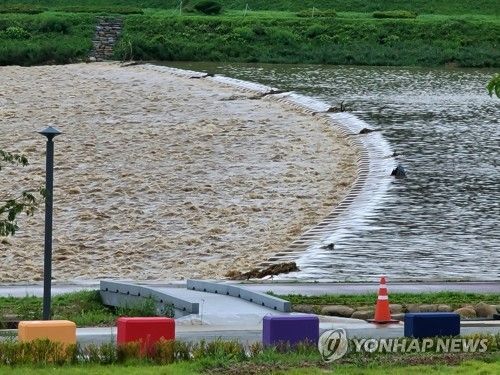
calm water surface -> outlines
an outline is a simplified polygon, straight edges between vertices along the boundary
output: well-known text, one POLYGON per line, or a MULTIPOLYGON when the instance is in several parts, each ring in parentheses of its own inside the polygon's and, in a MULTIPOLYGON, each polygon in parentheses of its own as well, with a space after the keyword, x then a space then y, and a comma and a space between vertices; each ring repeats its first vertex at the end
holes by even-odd
POLYGON ((499 167, 500 131, 499 123, 500 99, 488 97, 485 86, 494 71, 470 69, 442 69, 367 67, 342 67, 307 65, 271 65, 183 63, 170 66, 223 74, 227 76, 261 83, 311 96, 335 105, 343 101, 351 112, 375 128, 379 128, 399 155, 397 159, 408 171, 408 179, 394 181, 381 204, 367 216, 363 226, 347 226, 341 237, 333 237, 337 250, 317 261, 311 260, 302 266, 304 272, 294 276, 338 280, 366 280, 384 272, 396 279, 449 279, 500 280, 500 172, 499 167))

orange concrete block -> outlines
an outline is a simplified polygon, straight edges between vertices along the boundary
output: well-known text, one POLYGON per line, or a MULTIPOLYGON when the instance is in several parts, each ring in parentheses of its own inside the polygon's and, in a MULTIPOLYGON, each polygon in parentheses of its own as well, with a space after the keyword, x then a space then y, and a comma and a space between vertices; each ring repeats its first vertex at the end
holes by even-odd
POLYGON ((48 339, 52 341, 59 342, 66 344, 76 344, 76 324, 73 322, 65 320, 48 320, 46 321, 20 321, 18 327, 18 340, 22 342, 31 341, 38 339, 48 339))

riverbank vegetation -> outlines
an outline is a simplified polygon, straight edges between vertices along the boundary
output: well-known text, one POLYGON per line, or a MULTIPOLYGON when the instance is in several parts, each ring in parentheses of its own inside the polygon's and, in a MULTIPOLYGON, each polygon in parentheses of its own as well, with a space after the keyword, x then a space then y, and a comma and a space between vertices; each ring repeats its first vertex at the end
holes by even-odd
MULTIPOLYGON (((472 305, 482 302, 488 303, 496 305, 500 305, 500 293, 474 293, 452 292, 433 292, 431 293, 390 293, 390 302, 396 304, 447 304, 453 307, 458 307, 464 304, 468 304, 472 305)), ((375 299, 374 294, 354 294, 346 295, 334 294, 311 296, 306 296, 298 294, 292 295, 279 295, 279 297, 289 301, 294 305, 299 304, 315 304, 322 305, 333 304, 354 306, 375 305, 375 299)))
MULTIPOLYGON (((266 0, 215 0, 227 10, 244 10, 247 6, 252 11, 262 10, 295 12, 314 7, 318 9, 334 9, 340 12, 362 12, 367 13, 377 11, 395 10, 402 9, 420 14, 438 14, 451 15, 478 14, 500 16, 500 11, 497 0, 458 0, 454 1, 444 0, 415 0, 411 1, 393 0, 374 0, 370 1, 362 0, 276 0, 272 1, 266 0)), ((77 2, 73 0, 28 0, 0 0, 0 6, 26 4, 32 6, 44 7, 48 9, 59 8, 65 6, 94 7, 120 7, 127 6, 156 9, 178 9, 181 0, 81 0, 77 2)), ((183 0, 184 7, 195 4, 202 0, 183 0)))
POLYGON ((435 66, 446 65, 485 67, 498 65, 500 56, 496 48, 500 33, 500 23, 483 20, 449 19, 442 17, 424 17, 420 19, 376 19, 370 16, 359 17, 349 16, 330 18, 306 19, 291 15, 283 18, 254 16, 244 18, 226 15, 211 17, 152 17, 145 19, 139 16, 131 16, 126 19, 124 35, 116 50, 116 57, 120 59, 157 60, 211 61, 344 64, 367 65, 404 65, 435 66))
POLYGON ((94 32, 95 17, 87 14, 71 14, 57 15, 49 13, 43 13, 34 15, 24 14, 0 14, 0 65, 31 65, 51 63, 65 63, 74 62, 84 58, 90 50, 92 44, 91 40, 94 32))
POLYGON ((115 58, 122 60, 208 61, 388 65, 495 67, 500 65, 499 41, 500 29, 499 10, 496 1, 417 1, 413 2, 379 1, 374 2, 325 0, 309 1, 217 1, 222 7, 218 15, 208 15, 201 12, 197 0, 183 2, 183 10, 178 1, 87 0, 76 3, 66 0, 42 0, 35 3, 22 0, 4 0, 0 5, 0 65, 13 64, 30 65, 46 63, 65 63, 84 60, 91 48, 91 42, 98 16, 120 17, 124 19, 124 30, 121 41, 115 49, 115 58))

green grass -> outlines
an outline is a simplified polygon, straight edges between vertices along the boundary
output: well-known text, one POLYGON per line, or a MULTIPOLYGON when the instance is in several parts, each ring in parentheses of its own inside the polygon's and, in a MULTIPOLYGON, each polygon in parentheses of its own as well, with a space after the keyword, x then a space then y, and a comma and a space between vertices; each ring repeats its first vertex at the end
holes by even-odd
POLYGON ((36 15, 14 14, 0 14, 0 65, 16 64, 21 65, 33 65, 45 63, 68 63, 78 61, 86 56, 91 47, 91 40, 94 33, 95 18, 87 15, 59 15, 43 13, 36 15), (26 38, 18 38, 5 31, 13 27, 18 28, 25 31, 26 38))
MULTIPOLYGON (((125 307, 115 308, 103 305, 101 299, 99 291, 91 290, 93 291, 82 291, 53 296, 52 301, 52 318, 68 320, 75 322, 78 327, 95 326, 114 326, 117 318, 120 316, 152 316, 156 315, 156 306, 153 300, 146 300, 139 304, 125 307)), ((21 298, 11 297, 0 297, 0 318, 11 315, 17 316, 20 320, 34 320, 41 319, 42 315, 42 298, 29 296, 21 298)), ((174 311, 170 308, 166 308, 164 312, 164 316, 172 316, 174 311)))
MULTIPOLYGON (((64 319, 74 321, 79 326, 113 326, 118 315, 114 309, 103 305, 98 291, 83 291, 79 292, 57 295, 52 298, 52 311, 53 319, 64 319)), ((38 297, 25 297, 21 298, 9 297, 0 297, 0 316, 11 315, 15 315, 24 320, 41 319, 42 311, 42 299, 38 297)))
MULTIPOLYGON (((337 374, 354 375, 365 374, 369 375, 437 373, 442 374, 460 374, 469 375, 480 374, 484 375, 500 373, 500 356, 495 355, 473 360, 466 360, 451 364, 441 357, 431 358, 435 361, 425 365, 409 365, 404 362, 406 356, 387 356, 384 361, 376 360, 370 363, 355 363, 344 361, 330 365, 322 363, 318 354, 298 354, 294 353, 280 354, 266 352, 256 358, 244 361, 224 361, 219 358, 206 358, 189 362, 181 362, 160 366, 150 364, 104 365, 85 365, 56 367, 52 366, 42 367, 0 367, 0 374, 25 375, 34 373, 38 374, 101 375, 112 375, 117 374, 124 375, 135 374, 154 375, 215 374, 219 375, 240 374, 305 374, 337 374)), ((409 364, 414 358, 406 355, 409 364)))
MULTIPOLYGON (((485 294, 471 293, 449 292, 440 292, 436 293, 390 293, 389 298, 390 303, 399 304, 448 304, 455 308, 465 304, 475 304, 482 302, 493 304, 500 304, 500 294, 485 294)), ((349 295, 333 295, 335 294, 316 296, 288 295, 279 295, 279 297, 289 301, 293 304, 305 304, 318 305, 335 304, 353 306, 357 306, 374 305, 376 301, 376 293, 371 294, 349 295)))
MULTIPOLYGON (((236 8, 218 16, 185 13, 181 16, 173 9, 145 9, 144 14, 122 14, 124 29, 121 41, 115 49, 115 58, 123 60, 210 61, 277 63, 305 63, 371 65, 436 66, 450 65, 468 67, 500 67, 500 19, 491 12, 464 13, 454 16, 439 14, 420 14, 416 19, 377 19, 362 6, 340 10, 335 17, 300 17, 293 11, 253 11, 243 18, 243 11, 236 8)), ((14 64, 27 65, 84 61, 90 50, 97 13, 78 14, 54 12, 75 3, 67 1, 42 1, 36 4, 48 7, 53 11, 37 14, 0 14, 0 65, 14 64)), ((134 8, 129 1, 108 1, 99 5, 91 0, 78 5, 78 11, 99 11, 99 7, 111 14, 113 9, 128 9, 134 13, 141 6, 154 6, 154 2, 142 2, 134 8)))
POLYGON ((242 62, 348 64, 371 65, 441 66, 447 64, 475 67, 500 66, 500 53, 497 47, 500 37, 500 21, 453 19, 448 17, 416 19, 330 18, 306 19, 293 16, 285 18, 243 18, 237 19, 233 16, 216 16, 150 17, 130 16, 125 19, 125 29, 121 44, 116 49, 116 58, 125 59, 195 61, 219 61, 242 62))
MULTIPOLYGON (((343 12, 350 11, 370 13, 375 11, 402 10, 412 11, 421 14, 425 13, 444 14, 481 14, 500 15, 500 7, 496 0, 458 0, 454 1, 444 0, 414 0, 410 1, 396 0, 374 0, 370 1, 362 0, 278 0, 271 1, 266 0, 217 0, 225 9, 238 10, 243 10, 248 3, 250 10, 298 11, 314 7, 320 9, 332 9, 343 12)), ((94 7, 99 6, 140 6, 144 8, 156 8, 169 9, 178 7, 179 0, 90 0, 82 0, 78 1, 72 0, 37 0, 36 5, 52 8, 56 7, 77 5, 94 7)), ((2 0, 0 4, 34 4, 34 0, 2 0)), ((200 0, 190 0, 189 3, 194 4, 200 0)))

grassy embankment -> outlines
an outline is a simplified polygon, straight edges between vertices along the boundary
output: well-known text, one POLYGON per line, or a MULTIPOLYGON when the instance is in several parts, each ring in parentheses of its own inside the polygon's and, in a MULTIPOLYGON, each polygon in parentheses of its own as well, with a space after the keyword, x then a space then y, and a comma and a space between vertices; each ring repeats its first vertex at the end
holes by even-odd
MULTIPOLYGON (((39 14, 0 13, 0 65, 11 64, 31 65, 50 62, 65 63, 84 59, 91 47, 91 40, 97 14, 124 13, 125 27, 123 37, 116 49, 116 59, 267 62, 282 63, 321 63, 332 64, 437 66, 446 64, 483 67, 500 65, 499 40, 500 30, 499 7, 495 1, 418 1, 414 2, 380 1, 376 2, 324 0, 297 2, 284 0, 272 2, 260 0, 248 1, 251 11, 244 16, 245 1, 219 1, 225 6, 223 15, 211 16, 176 11, 177 1, 146 0, 139 2, 128 0, 111 0, 106 2, 91 0, 76 3, 68 0, 43 0, 36 3, 39 14), (419 13, 416 18, 379 19, 373 17, 372 11, 401 9, 419 13), (314 6, 320 10, 336 9, 336 16, 320 17, 308 17, 308 8, 314 6)), ((21 3, 28 7, 35 6, 32 2, 19 0, 3 0, 0 11, 21 3)))
MULTIPOLYGON (((78 327, 93 326, 114 326, 118 316, 147 316, 155 315, 155 307, 153 301, 147 301, 142 304, 125 308, 114 308, 103 305, 100 296, 99 291, 83 291, 54 296, 52 299, 52 315, 53 319, 61 319, 70 320, 76 323, 78 327)), ((38 320, 42 318, 42 298, 29 296, 21 298, 9 297, 0 297, 0 329, 3 321, 16 320, 38 320)))
MULTIPOLYGON (((140 316, 141 314, 154 315, 154 305, 152 301, 138 306, 131 306, 127 309, 116 309, 103 305, 98 291, 83 291, 74 293, 70 293, 53 297, 52 308, 54 319, 65 319, 73 321, 80 327, 91 326, 114 326, 117 317, 124 315, 133 316, 140 316)), ((489 303, 495 305, 500 304, 500 294, 484 294, 449 292, 442 292, 438 293, 390 293, 390 303, 411 304, 447 304, 455 308, 465 304, 473 305, 482 302, 489 303)), ((7 297, 0 297, 0 321, 5 321, 8 316, 23 320, 41 319, 42 305, 42 299, 37 297, 25 297, 21 298, 7 297)), ((321 305, 347 305, 353 307, 375 305, 376 297, 375 293, 362 295, 342 295, 308 296, 294 295, 280 296, 296 305, 300 304, 321 305)))
POLYGON ((32 65, 48 63, 64 63, 73 62, 83 58, 88 54, 92 45, 91 41, 94 33, 95 23, 95 17, 90 15, 75 14, 55 15, 42 13, 34 15, 18 14, 0 14, 0 65, 32 65))
MULTIPOLYGON (((438 292, 434 293, 391 293, 389 297, 391 303, 398 304, 447 304, 454 308, 467 304, 473 305, 482 302, 494 305, 500 304, 500 294, 487 294, 473 293, 451 292, 438 292)), ((375 304, 375 299, 374 294, 344 295, 337 295, 331 294, 329 295, 310 296, 296 295, 279 295, 279 297, 289 301, 293 304, 330 305, 345 305, 355 307, 375 304)))
MULTIPOLYGON (((478 14, 500 16, 500 8, 496 0, 415 0, 411 1, 397 0, 303 0, 299 1, 295 0, 217 0, 227 10, 244 10, 247 4, 251 10, 296 11, 314 7, 318 9, 334 9, 341 12, 368 12, 400 9, 404 9, 422 14, 445 14, 449 15, 470 14, 478 14)), ((178 8, 180 1, 176 0, 50 0, 1 0, 0 5, 25 4, 46 7, 51 9, 70 6, 93 7, 111 6, 118 7, 134 7, 164 9, 171 9, 178 8)), ((183 4, 195 4, 199 0, 184 0, 183 4)))
POLYGON ((312 363, 307 362, 308 358, 295 355, 293 357, 302 361, 298 363, 291 362, 292 355, 274 355, 259 361, 247 363, 230 362, 224 366, 212 367, 205 360, 191 363, 184 362, 161 366, 149 365, 118 365, 100 366, 90 365, 55 367, 0 367, 0 373, 12 375, 45 374, 76 375, 130 375, 134 374, 149 375, 172 375, 203 374, 232 375, 263 374, 316 375, 325 374, 348 375, 418 375, 426 373, 443 374, 462 374, 473 375, 477 374, 488 375, 498 374, 500 370, 500 358, 487 361, 477 360, 465 361, 457 365, 435 364, 413 366, 401 364, 373 364, 369 366, 360 367, 353 364, 325 366, 317 360, 312 363))

